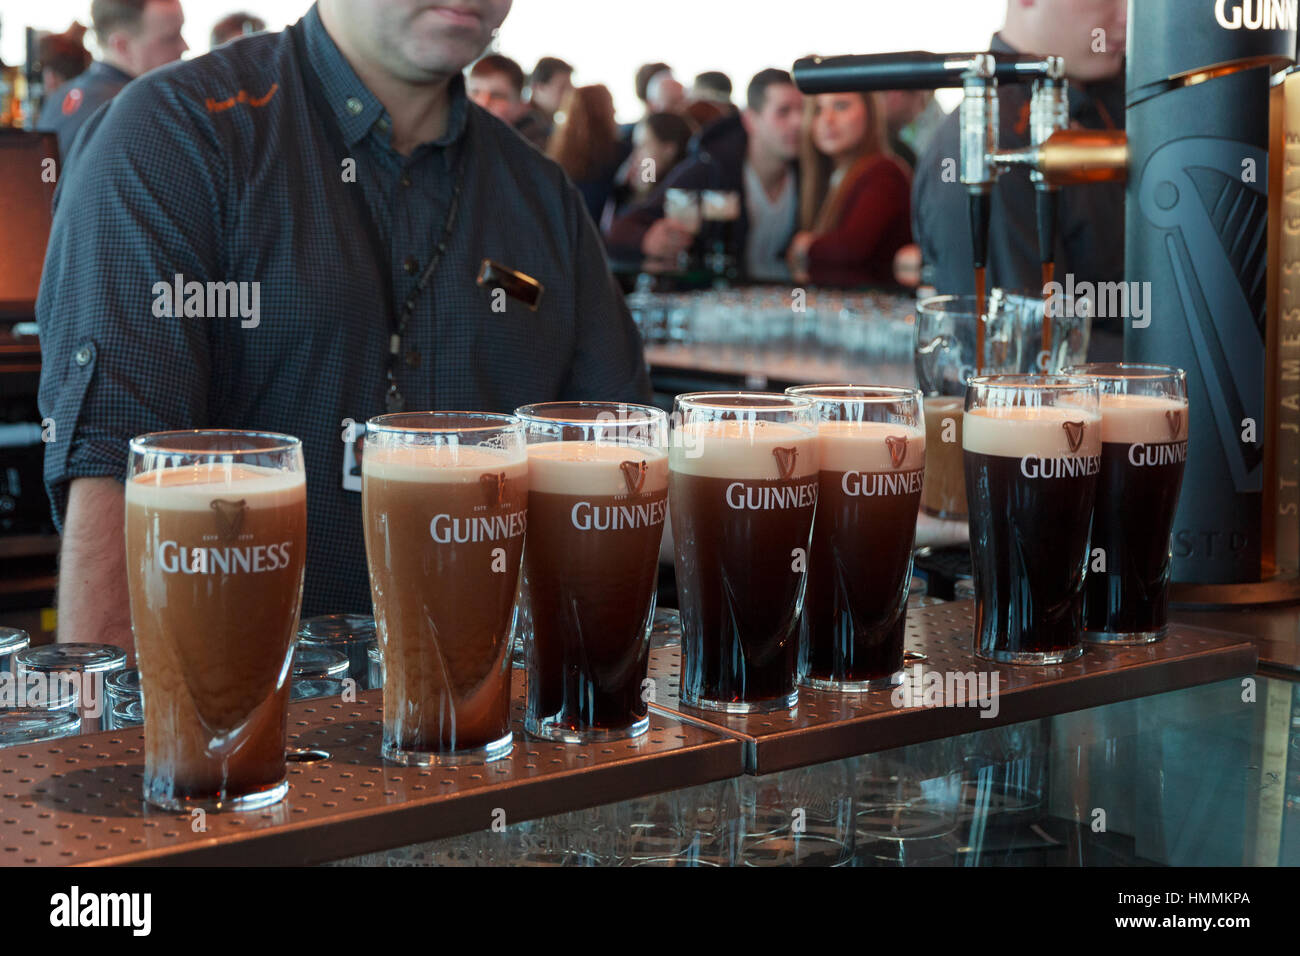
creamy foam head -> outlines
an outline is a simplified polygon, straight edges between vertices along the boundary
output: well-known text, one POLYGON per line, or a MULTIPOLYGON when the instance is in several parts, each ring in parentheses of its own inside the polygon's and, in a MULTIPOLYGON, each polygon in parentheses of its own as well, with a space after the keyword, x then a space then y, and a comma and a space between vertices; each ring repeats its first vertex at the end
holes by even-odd
POLYGON ((1059 406, 1000 406, 984 407, 965 412, 963 423, 963 449, 980 454, 1019 458, 1029 455, 1050 458, 1072 456, 1092 456, 1100 454, 1101 432, 1099 415, 1077 407, 1059 406), (1079 446, 1073 450, 1070 443, 1071 434, 1079 438, 1079 446))
POLYGON ((529 473, 529 489, 533 492, 588 496, 609 496, 630 494, 629 481, 640 481, 639 464, 646 463, 645 476, 640 488, 641 493, 659 491, 666 488, 668 479, 668 456, 663 450, 644 446, 585 441, 553 441, 528 445, 529 473))
POLYGON ((383 446, 368 442, 364 447, 362 461, 363 476, 388 481, 402 481, 432 483, 467 483, 479 481, 482 475, 489 472, 504 472, 508 478, 521 478, 527 474, 526 449, 509 450, 480 446, 410 444, 383 446))
POLYGON ((1186 441, 1188 434, 1187 401, 1160 396, 1103 393, 1101 397, 1102 417, 1102 442, 1132 444, 1139 443, 1148 444, 1186 441))
POLYGON ((213 498, 237 498, 245 500, 250 508, 271 508, 299 501, 305 497, 305 473, 291 472, 240 463, 203 463, 184 467, 154 469, 132 477, 126 484, 125 499, 128 504, 136 504, 153 509, 200 511, 210 510, 213 498))
POLYGON ((764 421, 727 421, 690 422, 674 430, 670 450, 670 466, 673 471, 696 476, 748 480, 778 479, 782 477, 779 463, 782 458, 794 464, 787 477, 801 477, 816 474, 818 468, 815 427, 764 421))
POLYGON ((877 422, 821 422, 818 427, 818 445, 821 471, 830 472, 882 472, 915 470, 924 467, 925 433, 923 429, 907 425, 877 422), (898 465, 893 462, 895 454, 901 459, 898 465))

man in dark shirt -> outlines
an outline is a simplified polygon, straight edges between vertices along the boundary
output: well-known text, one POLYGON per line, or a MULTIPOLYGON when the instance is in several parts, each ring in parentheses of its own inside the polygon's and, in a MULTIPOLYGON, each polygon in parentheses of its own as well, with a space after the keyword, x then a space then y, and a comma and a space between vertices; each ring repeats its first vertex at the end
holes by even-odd
MULTIPOLYGON (((1028 6, 1014 0, 1008 3, 1006 25, 991 41, 990 50, 1063 56, 1070 83, 1069 113, 1071 124, 1091 128, 1124 128, 1123 61, 1127 0, 1048 0, 1028 6)), ((913 231, 935 287, 940 294, 972 294, 974 289, 967 192, 955 174, 945 176, 945 161, 960 157, 957 111, 949 115, 918 162, 913 188, 913 231)), ((1061 188, 1059 193, 1056 277, 1061 282, 1071 272, 1077 283, 1122 281, 1124 265, 1124 185, 1111 183, 1061 188)), ((1042 287, 1033 188, 1026 169, 1020 166, 1000 176, 993 192, 988 259, 989 286, 1038 294, 1042 287)), ((999 147, 1012 148, 1028 145, 1029 86, 1003 83, 999 88, 999 147)), ((1091 357, 1119 359, 1119 322, 1095 321, 1091 357)))
POLYGON ((466 97, 461 70, 479 54, 509 9, 510 0, 459 0, 435 8, 417 0, 376 3, 324 0, 282 33, 255 35, 135 81, 93 120, 56 195, 56 211, 37 312, 44 349, 40 405, 58 428, 46 454, 46 483, 64 534, 59 594, 61 639, 131 644, 125 584, 122 485, 129 437, 143 432, 207 426, 277 430, 303 439, 310 523, 303 614, 369 609, 360 512, 349 427, 391 408, 507 411, 529 401, 560 399, 650 400, 650 390, 637 332, 608 272, 597 232, 560 169, 466 97), (485 259, 537 279, 545 287, 536 307, 475 282, 485 259), (193 310, 167 291, 176 283, 204 283, 193 310), (212 285, 234 282, 239 294, 213 308, 212 285), (399 334, 399 309, 409 300, 414 308, 399 334))
POLYGON ((94 62, 77 78, 61 87, 42 109, 36 129, 57 133, 61 155, 66 157, 78 131, 102 104, 114 97, 132 78, 180 58, 188 47, 181 35, 184 18, 179 0, 93 0, 92 19, 103 59, 94 62))

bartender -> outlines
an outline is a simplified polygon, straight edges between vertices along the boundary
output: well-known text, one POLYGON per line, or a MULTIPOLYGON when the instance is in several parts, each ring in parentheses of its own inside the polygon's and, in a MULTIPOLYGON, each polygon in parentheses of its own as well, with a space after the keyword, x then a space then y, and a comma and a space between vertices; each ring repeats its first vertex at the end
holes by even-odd
POLYGON ((608 271, 597 232, 564 174, 505 125, 467 100, 461 71, 481 53, 510 9, 510 0, 451 0, 447 2, 322 0, 281 33, 257 35, 133 82, 91 121, 55 197, 56 210, 37 310, 43 348, 40 409, 55 422, 56 440, 46 447, 45 478, 63 539, 59 591, 59 639, 131 645, 125 569, 123 484, 129 438, 142 432, 201 427, 247 428, 289 433, 303 440, 309 491, 304 615, 370 608, 352 426, 389 410, 466 409, 506 412, 525 402, 558 399, 650 400, 650 388, 638 334, 608 271))

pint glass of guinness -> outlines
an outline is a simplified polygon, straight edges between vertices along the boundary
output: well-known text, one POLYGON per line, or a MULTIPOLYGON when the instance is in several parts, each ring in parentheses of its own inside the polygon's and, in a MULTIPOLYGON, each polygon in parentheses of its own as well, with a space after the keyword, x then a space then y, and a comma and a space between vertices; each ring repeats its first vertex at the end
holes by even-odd
POLYGON ((1168 366, 1113 363, 1073 366, 1067 374, 1092 378, 1099 384, 1102 416, 1101 468, 1085 586, 1084 637, 1091 642, 1118 644, 1148 644, 1163 638, 1167 625, 1168 589, 1171 567, 1170 541, 1186 458, 1188 431, 1188 403, 1185 372, 1168 366))
POLYGON ((131 441, 125 494, 127 574, 132 620, 143 694, 146 698, 144 798, 165 809, 252 809, 280 801, 288 790, 285 760, 290 660, 299 619, 306 545, 306 498, 303 459, 299 440, 285 435, 237 431, 186 431, 143 435, 131 441))
POLYGON ((524 406, 514 412, 524 424, 529 447, 529 526, 524 562, 532 630, 525 649, 528 684, 525 730, 535 736, 573 743, 640 736, 648 729, 648 702, 642 685, 646 678, 655 604, 659 549, 668 504, 668 420, 664 411, 648 406, 590 402, 556 402, 524 406))
POLYGON ((1101 421, 1098 386, 1094 380, 1063 376, 1005 375, 973 378, 967 390, 963 435, 971 549, 976 606, 975 651, 978 656, 1013 664, 1053 664, 1081 656, 1083 585, 1100 463, 1101 421))
POLYGON ((464 412, 424 412, 383 415, 368 421, 362 462, 363 524, 377 635, 382 652, 385 680, 382 755, 393 762, 409 765, 480 763, 501 758, 511 751, 510 706, 510 644, 527 519, 528 467, 523 427, 514 416, 464 412))
POLYGON ((788 389, 787 394, 808 397, 816 403, 818 416, 819 489, 802 620, 800 672, 804 685, 824 690, 863 691, 894 686, 903 678, 904 624, 926 450, 919 389, 816 385, 788 389))
POLYGON ((811 398, 760 393, 693 393, 676 396, 670 450, 670 504, 682 630, 681 703, 697 708, 742 713, 787 709, 796 705, 799 621, 803 603, 811 534, 818 489, 816 409, 811 398))

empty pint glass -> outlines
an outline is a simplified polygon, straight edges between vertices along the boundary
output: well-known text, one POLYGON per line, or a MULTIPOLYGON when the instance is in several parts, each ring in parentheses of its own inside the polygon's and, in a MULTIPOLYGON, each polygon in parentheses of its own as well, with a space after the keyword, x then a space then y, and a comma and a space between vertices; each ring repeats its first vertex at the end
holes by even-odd
POLYGON ((659 550, 667 508, 668 482, 668 419, 663 411, 648 406, 590 402, 554 402, 521 407, 514 412, 524 424, 529 447, 529 526, 524 560, 532 629, 525 650, 528 684, 525 730, 540 737, 577 742, 634 737, 648 730, 648 702, 644 691, 655 603, 659 550))
POLYGON ((1042 352, 1042 331, 1045 309, 1042 296, 1011 294, 995 287, 980 310, 973 295, 945 295, 928 297, 917 303, 915 360, 918 382, 923 393, 927 439, 926 469, 922 506, 928 515, 959 520, 966 517, 966 496, 964 487, 962 421, 967 384, 972 376, 1059 371, 1062 366, 1084 361, 1089 340, 1091 307, 1088 300, 1059 296, 1053 300, 1051 352, 1042 352), (977 356, 977 324, 982 313, 984 326, 984 355, 977 356))
POLYGON ((384 415, 367 422, 362 470, 364 533, 376 626, 385 672, 382 756, 397 763, 418 765, 476 763, 498 759, 510 753, 510 644, 527 519, 528 468, 523 428, 514 416, 461 412, 425 412, 384 415))
POLYGON ((806 685, 825 690, 860 691, 889 687, 902 681, 904 628, 916 526, 926 454, 926 433, 923 425, 920 390, 907 388, 816 385, 788 389, 787 394, 810 398, 816 403, 818 422, 819 489, 802 620, 800 676, 806 685))
POLYGON ((141 688, 149 704, 145 731, 144 799, 165 809, 254 809, 280 800, 288 790, 285 757, 290 660, 299 619, 306 545, 306 486, 300 442, 287 435, 238 431, 188 431, 143 435, 132 440, 125 493, 127 577, 141 688))
POLYGON ((811 398, 761 393, 695 393, 676 396, 670 451, 670 504, 682 632, 681 703, 703 709, 742 713, 791 708, 796 704, 799 621, 807 575, 809 545, 818 490, 816 411, 811 398))
POLYGON ((1084 577, 1100 462, 1101 422, 1098 387, 1094 381, 1077 377, 1008 375, 973 378, 967 392, 963 434, 975 600, 975 652, 979 656, 1011 664, 1047 664, 1073 660, 1082 654, 1082 610, 1084 577))
POLYGON ((1171 567, 1171 537, 1186 459, 1188 432, 1188 404, 1185 372, 1167 366, 1113 363, 1074 366, 1067 373, 1096 380, 1100 389, 1102 421, 1101 466, 1084 599, 1084 634, 1087 641, 1117 644, 1141 644, 1161 640, 1167 628, 1168 590, 1171 567))

